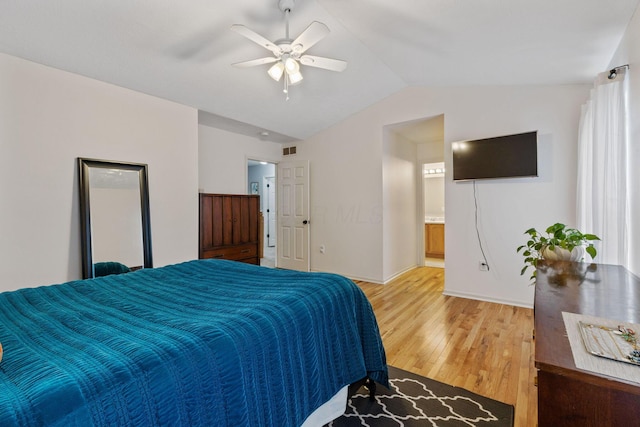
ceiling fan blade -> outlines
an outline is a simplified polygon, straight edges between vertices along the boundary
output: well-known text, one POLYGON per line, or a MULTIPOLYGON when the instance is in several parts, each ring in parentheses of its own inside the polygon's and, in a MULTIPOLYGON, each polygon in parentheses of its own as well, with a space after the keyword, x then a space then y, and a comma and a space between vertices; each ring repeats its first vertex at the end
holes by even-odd
POLYGON ((313 21, 291 44, 293 51, 298 53, 302 53, 314 45, 328 35, 330 31, 326 25, 317 21, 313 21))
POLYGON ((245 68, 250 67, 267 64, 273 63, 279 60, 275 57, 264 57, 266 58, 262 58, 246 61, 230 64, 233 66, 239 68, 245 68))
POLYGON ((315 67, 329 70, 333 71, 340 72, 344 71, 347 67, 347 62, 340 60, 328 58, 309 55, 305 55, 300 58, 300 63, 307 66, 315 67))
POLYGON ((231 30, 241 35, 265 48, 277 54, 282 53, 279 47, 264 37, 243 25, 239 24, 235 24, 231 26, 231 30))

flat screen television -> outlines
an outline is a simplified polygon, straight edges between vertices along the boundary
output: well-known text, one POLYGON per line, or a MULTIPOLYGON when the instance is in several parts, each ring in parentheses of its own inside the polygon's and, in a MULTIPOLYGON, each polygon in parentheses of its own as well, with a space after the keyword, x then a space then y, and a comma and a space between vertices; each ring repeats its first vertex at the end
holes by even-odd
POLYGON ((537 131, 529 132, 511 135, 466 141, 452 143, 453 163, 453 181, 519 177, 537 177, 537 131))

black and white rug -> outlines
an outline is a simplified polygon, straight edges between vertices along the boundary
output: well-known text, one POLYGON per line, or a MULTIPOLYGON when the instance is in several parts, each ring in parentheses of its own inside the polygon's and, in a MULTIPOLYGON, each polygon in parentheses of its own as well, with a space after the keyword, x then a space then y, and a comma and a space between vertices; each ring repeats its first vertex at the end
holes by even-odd
POLYGON ((513 406, 480 396, 461 388, 455 387, 389 366, 390 390, 378 385, 373 403, 369 398, 368 390, 362 388, 349 399, 345 414, 328 425, 330 427, 349 427, 362 426, 373 427, 402 426, 411 427, 415 426, 452 427, 490 427, 513 427, 514 410, 513 406))

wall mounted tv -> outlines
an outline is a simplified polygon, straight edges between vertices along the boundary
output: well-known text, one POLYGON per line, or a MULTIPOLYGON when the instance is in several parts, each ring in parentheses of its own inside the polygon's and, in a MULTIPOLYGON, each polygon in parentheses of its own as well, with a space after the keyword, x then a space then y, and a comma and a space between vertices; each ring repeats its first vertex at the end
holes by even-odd
POLYGON ((452 143, 454 181, 500 178, 523 177, 537 177, 537 131, 525 133, 452 143))

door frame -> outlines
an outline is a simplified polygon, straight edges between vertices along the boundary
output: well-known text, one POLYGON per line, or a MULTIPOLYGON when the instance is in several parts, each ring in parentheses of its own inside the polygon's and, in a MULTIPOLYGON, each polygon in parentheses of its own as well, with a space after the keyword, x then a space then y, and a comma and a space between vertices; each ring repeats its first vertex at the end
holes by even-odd
MULTIPOLYGON (((276 200, 277 205, 278 188, 277 190, 277 176, 278 164, 282 159, 275 159, 271 158, 261 155, 245 155, 245 162, 244 185, 245 190, 248 195, 249 182, 248 171, 250 161, 259 162, 265 162, 274 165, 275 188, 274 188, 276 200)), ((262 198, 265 196, 261 190, 260 194, 261 200, 261 204, 260 208, 263 215, 263 220, 267 221, 264 217, 264 213, 262 210, 263 206, 263 202, 262 198)), ((277 250, 278 242, 276 237, 275 248, 276 252, 275 263, 275 267, 277 267, 277 250)), ((263 247, 268 244, 264 237, 264 232, 263 234, 263 247)), ((276 231, 278 226, 277 221, 277 215, 276 218, 276 231)))

